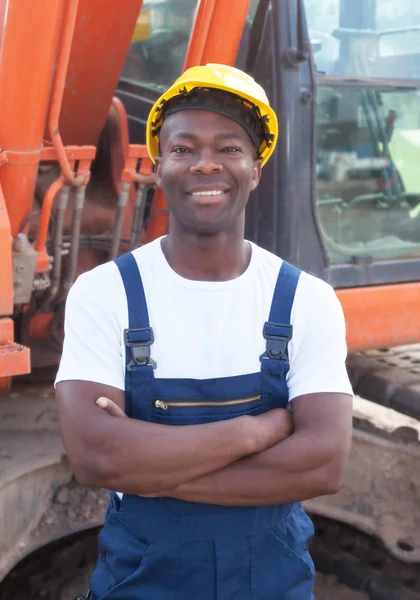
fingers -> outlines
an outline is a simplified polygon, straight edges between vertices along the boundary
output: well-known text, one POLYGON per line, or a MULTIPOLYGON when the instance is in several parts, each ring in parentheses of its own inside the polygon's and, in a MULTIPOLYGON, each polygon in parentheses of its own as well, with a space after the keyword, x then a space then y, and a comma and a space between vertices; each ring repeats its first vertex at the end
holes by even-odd
POLYGON ((96 402, 97 406, 102 409, 106 411, 110 416, 119 417, 127 417, 124 411, 114 402, 108 398, 104 397, 100 397, 96 402))

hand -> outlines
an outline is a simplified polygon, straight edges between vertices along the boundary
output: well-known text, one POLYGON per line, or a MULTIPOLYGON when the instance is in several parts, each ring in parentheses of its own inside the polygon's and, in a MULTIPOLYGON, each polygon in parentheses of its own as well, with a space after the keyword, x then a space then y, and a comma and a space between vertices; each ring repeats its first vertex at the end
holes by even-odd
POLYGON ((292 413, 285 409, 272 409, 260 415, 246 418, 250 421, 247 426, 251 427, 251 438, 256 446, 255 452, 260 452, 269 448, 279 443, 289 437, 293 432, 293 420, 292 413))
POLYGON ((100 408, 104 410, 111 416, 118 417, 123 417, 128 418, 124 411, 113 401, 105 397, 101 397, 96 401, 96 405, 100 408))
MULTIPOLYGON (((117 417, 123 417, 127 418, 127 415, 125 413, 115 402, 108 398, 104 397, 100 397, 96 402, 97 406, 102 409, 106 411, 110 416, 117 417)), ((148 494, 142 494, 142 497, 149 498, 153 498, 166 497, 170 495, 170 491, 162 492, 148 494)))

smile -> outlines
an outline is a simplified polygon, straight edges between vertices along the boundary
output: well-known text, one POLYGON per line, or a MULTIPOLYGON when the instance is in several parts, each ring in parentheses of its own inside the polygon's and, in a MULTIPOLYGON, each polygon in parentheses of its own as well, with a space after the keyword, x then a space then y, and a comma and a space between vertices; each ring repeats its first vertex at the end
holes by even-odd
POLYGON ((224 194, 225 192, 221 190, 210 190, 206 191, 200 191, 194 192, 190 195, 194 196, 205 197, 218 196, 224 194))

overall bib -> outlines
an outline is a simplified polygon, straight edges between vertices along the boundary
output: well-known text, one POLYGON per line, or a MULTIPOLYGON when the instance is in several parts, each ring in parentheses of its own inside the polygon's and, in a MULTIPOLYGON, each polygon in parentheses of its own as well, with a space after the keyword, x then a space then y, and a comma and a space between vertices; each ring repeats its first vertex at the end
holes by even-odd
MULTIPOLYGON (((261 507, 228 507, 196 503, 168 498, 146 498, 124 494, 122 500, 112 492, 104 527, 99 538, 99 558, 90 583, 91 597, 96 600, 313 600, 314 567, 308 551, 308 544, 314 532, 312 523, 299 503, 261 507)), ((287 345, 292 336, 290 315, 300 271, 283 261, 276 285, 269 318, 262 329, 267 349, 260 358, 262 368, 258 373, 207 380, 181 379, 159 379, 154 377, 155 364, 150 351, 154 340, 140 274, 134 256, 130 253, 115 260, 124 282, 128 305, 129 327, 125 332, 126 354, 126 410, 129 417, 167 425, 185 425, 207 423, 236 417, 243 414, 256 415, 277 407, 286 408, 288 401, 286 378, 288 366, 287 345)))

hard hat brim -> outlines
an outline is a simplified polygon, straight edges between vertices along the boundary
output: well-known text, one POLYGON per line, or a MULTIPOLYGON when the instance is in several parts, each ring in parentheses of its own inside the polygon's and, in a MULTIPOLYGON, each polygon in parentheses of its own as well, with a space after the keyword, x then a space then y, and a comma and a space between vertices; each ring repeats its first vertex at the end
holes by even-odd
POLYGON ((182 77, 170 87, 156 102, 150 112, 147 123, 146 132, 146 142, 149 155, 154 164, 156 159, 159 154, 159 136, 153 133, 156 127, 156 123, 163 106, 167 101, 192 91, 197 88, 206 89, 216 89, 236 94, 253 105, 257 106, 265 123, 265 125, 272 139, 271 144, 264 144, 265 147, 260 148, 260 157, 263 167, 272 154, 275 148, 278 136, 278 123, 276 115, 274 111, 269 105, 261 99, 254 96, 241 89, 236 89, 221 82, 214 83, 202 80, 194 80, 182 81, 182 77))

